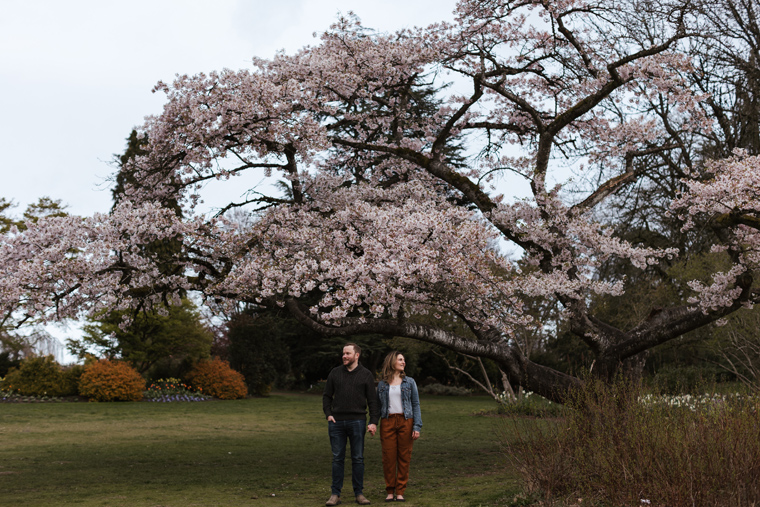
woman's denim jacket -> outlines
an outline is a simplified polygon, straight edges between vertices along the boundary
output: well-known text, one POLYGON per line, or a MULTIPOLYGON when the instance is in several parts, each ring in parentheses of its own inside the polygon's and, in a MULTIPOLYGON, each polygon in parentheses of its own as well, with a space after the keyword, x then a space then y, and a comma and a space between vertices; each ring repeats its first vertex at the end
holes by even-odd
MULTIPOLYGON (((405 419, 413 418, 413 431, 421 431, 422 423, 418 390, 415 382, 413 378, 407 376, 402 379, 401 390, 403 410, 405 419)), ((381 411, 381 418, 389 418, 389 386, 384 380, 378 382, 377 393, 379 399, 381 411)))

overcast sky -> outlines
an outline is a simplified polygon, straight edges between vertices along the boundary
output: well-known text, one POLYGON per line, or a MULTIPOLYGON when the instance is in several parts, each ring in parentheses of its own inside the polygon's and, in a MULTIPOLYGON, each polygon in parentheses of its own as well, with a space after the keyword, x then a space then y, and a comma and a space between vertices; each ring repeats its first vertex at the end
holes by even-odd
POLYGON ((17 202, 16 214, 43 195, 62 200, 73 214, 86 215, 111 209, 110 176, 114 169, 109 163, 115 154, 124 152, 125 140, 132 128, 141 124, 146 115, 160 113, 164 95, 150 93, 157 80, 171 81, 175 74, 194 74, 213 70, 250 68, 251 56, 271 57, 279 48, 291 52, 316 41, 311 34, 323 32, 338 15, 353 10, 368 27, 387 31, 451 19, 455 0, 213 0, 134 0, 125 2, 70 0, 0 0, 0 196, 17 202))

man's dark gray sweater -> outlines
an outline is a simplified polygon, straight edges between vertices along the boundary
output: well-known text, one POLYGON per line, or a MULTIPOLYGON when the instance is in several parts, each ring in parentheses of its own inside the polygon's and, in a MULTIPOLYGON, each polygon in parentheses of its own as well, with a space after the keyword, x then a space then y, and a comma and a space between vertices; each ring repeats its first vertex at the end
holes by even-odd
POLYGON ((328 376, 323 396, 323 410, 326 417, 333 416, 336 421, 366 419, 366 408, 369 407, 370 424, 378 424, 380 414, 379 403, 376 393, 374 378, 369 370, 359 364, 351 371, 342 365, 333 369, 328 376))

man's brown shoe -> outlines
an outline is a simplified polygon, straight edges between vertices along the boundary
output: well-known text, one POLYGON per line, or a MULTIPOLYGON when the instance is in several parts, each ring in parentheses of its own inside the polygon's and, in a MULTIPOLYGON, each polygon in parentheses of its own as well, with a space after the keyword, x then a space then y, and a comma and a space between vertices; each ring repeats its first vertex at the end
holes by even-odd
POLYGON ((325 505, 328 506, 335 506, 341 504, 341 500, 339 496, 337 495, 331 495, 331 497, 326 501, 325 505))
POLYGON ((357 496, 356 494, 356 503, 362 505, 369 505, 370 501, 362 494, 358 494, 357 496))

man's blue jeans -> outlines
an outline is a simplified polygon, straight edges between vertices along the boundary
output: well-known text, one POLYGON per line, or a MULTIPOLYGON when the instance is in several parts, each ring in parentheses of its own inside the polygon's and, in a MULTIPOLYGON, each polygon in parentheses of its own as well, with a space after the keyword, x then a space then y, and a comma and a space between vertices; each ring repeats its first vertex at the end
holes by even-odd
POLYGON ((352 483, 355 495, 363 494, 364 463, 363 458, 365 432, 366 432, 365 419, 332 422, 328 422, 328 428, 332 452, 332 494, 340 496, 344 480, 344 469, 347 441, 350 441, 352 468, 352 483))

